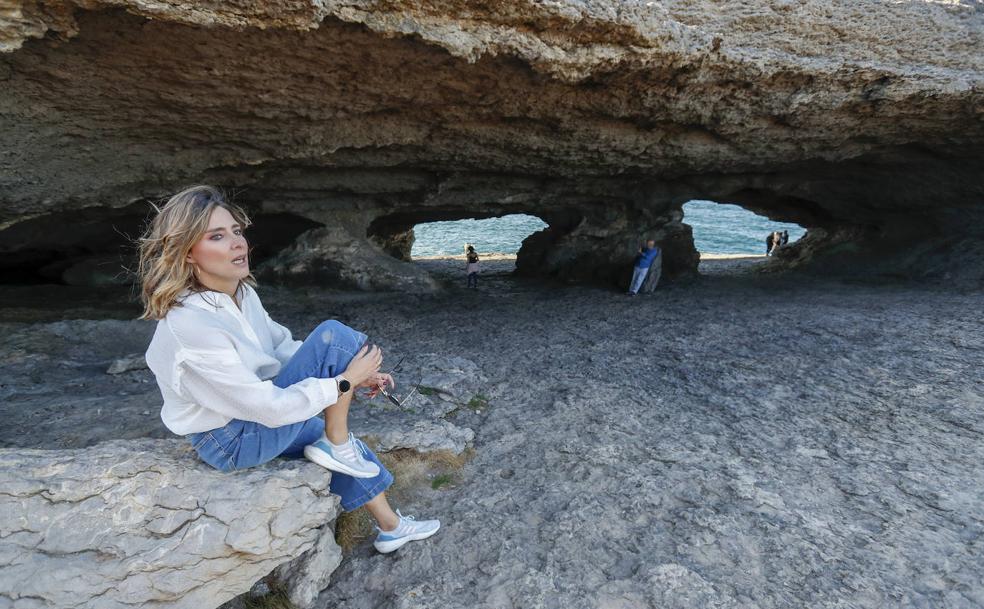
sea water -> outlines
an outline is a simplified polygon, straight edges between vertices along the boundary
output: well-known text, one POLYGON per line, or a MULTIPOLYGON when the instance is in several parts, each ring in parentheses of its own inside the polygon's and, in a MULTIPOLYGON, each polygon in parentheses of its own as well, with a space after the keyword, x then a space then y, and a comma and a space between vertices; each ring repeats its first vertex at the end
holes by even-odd
POLYGON ((773 231, 788 231, 790 244, 805 234, 805 229, 796 224, 773 221, 766 217, 755 214, 737 205, 698 200, 691 201, 684 205, 684 222, 692 226, 695 244, 698 251, 709 253, 736 254, 766 254, 766 237, 773 231))
MULTIPOLYGON (((691 201, 684 205, 684 222, 692 226, 696 247, 700 252, 735 254, 765 254, 765 238, 770 232, 788 230, 791 243, 805 234, 805 229, 795 224, 776 222, 748 211, 739 206, 708 201, 691 201)), ((479 220, 442 221, 416 225, 414 230, 416 239, 410 254, 415 257, 461 255, 466 244, 472 244, 479 253, 493 253, 516 254, 524 238, 548 226, 536 216, 515 214, 498 218, 479 220)))

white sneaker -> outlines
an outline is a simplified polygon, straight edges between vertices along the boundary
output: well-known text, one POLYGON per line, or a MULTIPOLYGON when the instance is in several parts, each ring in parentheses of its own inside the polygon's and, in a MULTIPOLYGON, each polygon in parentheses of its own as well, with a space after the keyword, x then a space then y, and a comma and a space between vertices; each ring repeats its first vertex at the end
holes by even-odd
POLYGON ((374 543, 374 547, 381 553, 391 553, 411 541, 426 539, 436 533, 440 527, 440 520, 434 520, 416 521, 413 516, 403 516, 398 509, 397 513, 400 517, 400 522, 393 531, 383 531, 377 527, 379 533, 374 543))
POLYGON ((359 478, 372 478, 380 474, 380 468, 374 463, 365 459, 362 453, 362 445, 351 432, 347 441, 340 445, 334 445, 323 436, 320 440, 304 448, 304 456, 311 461, 327 469, 359 478))

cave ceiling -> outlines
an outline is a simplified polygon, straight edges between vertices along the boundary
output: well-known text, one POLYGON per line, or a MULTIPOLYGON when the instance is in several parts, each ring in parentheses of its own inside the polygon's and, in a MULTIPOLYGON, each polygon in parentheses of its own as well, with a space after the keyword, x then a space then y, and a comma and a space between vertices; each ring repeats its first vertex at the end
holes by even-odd
POLYGON ((929 218, 945 231, 981 215, 984 131, 984 10, 975 2, 600 2, 196 2, 92 1, 81 2, 12 2, 0 22, 0 119, 4 133, 0 161, 0 227, 7 228, 36 216, 93 207, 118 209, 163 196, 188 182, 217 181, 273 214, 288 211, 323 222, 326 213, 376 210, 360 219, 364 226, 385 213, 462 215, 471 199, 476 217, 517 209, 561 216, 566 206, 650 211, 650 220, 694 197, 736 202, 761 213, 811 226, 912 226, 929 218))

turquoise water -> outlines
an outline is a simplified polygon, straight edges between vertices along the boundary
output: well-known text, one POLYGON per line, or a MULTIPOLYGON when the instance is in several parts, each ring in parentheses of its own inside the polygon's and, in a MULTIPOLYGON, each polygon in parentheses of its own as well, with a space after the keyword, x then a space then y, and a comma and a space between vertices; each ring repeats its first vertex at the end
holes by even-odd
POLYGON ((765 239, 770 232, 788 230, 790 243, 802 237, 806 231, 800 225, 773 221, 765 217, 757 215, 736 205, 722 204, 709 201, 691 201, 684 205, 684 222, 692 226, 697 251, 713 253, 742 254, 746 253, 765 254, 765 239))
MULTIPOLYGON (((535 216, 516 214, 500 218, 435 222, 417 225, 415 229, 416 239, 411 253, 413 257, 432 256, 462 255, 466 243, 473 244, 478 252, 515 254, 526 237, 548 226, 535 216)), ((693 227, 696 248, 701 252, 739 254, 747 253, 764 254, 766 234, 775 230, 788 230, 791 242, 801 237, 806 231, 798 225, 771 221, 767 218, 756 215, 736 205, 721 204, 708 201, 690 201, 684 207, 684 221, 693 227)))
POLYGON ((472 244, 479 253, 497 253, 514 254, 518 251, 523 240, 531 234, 547 227, 546 223, 534 216, 519 214, 514 214, 498 218, 475 220, 445 221, 420 224, 414 227, 415 240, 411 253, 411 257, 431 256, 460 255, 464 253, 465 244, 472 244))

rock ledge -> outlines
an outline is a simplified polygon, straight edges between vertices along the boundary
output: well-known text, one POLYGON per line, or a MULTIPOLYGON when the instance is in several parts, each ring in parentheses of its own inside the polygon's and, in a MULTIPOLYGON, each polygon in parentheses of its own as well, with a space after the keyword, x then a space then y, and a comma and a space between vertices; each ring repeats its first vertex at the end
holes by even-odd
POLYGON ((111 441, 81 450, 50 451, 17 449, 0 450, 0 578, 0 606, 105 609, 138 607, 213 608, 244 592, 274 570, 297 606, 309 606, 341 559, 331 524, 339 512, 338 499, 328 493, 329 475, 322 469, 302 461, 276 460, 267 465, 233 474, 219 472, 198 461, 186 443, 178 440, 111 441))

